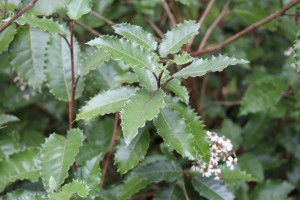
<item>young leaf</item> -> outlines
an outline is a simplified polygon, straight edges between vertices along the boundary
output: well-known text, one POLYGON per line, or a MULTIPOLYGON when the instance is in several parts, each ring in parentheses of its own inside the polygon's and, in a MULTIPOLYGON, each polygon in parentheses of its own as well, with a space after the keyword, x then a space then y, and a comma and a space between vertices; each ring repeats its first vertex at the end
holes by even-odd
POLYGON ((180 187, 176 184, 172 184, 171 186, 162 188, 160 189, 153 199, 154 200, 181 200, 185 199, 184 193, 180 187))
POLYGON ((11 155, 7 158, 0 161, 0 191, 4 190, 6 186, 18 180, 24 180, 24 179, 28 180, 33 181, 33 182, 38 181, 40 168, 39 163, 38 154, 40 150, 36 148, 29 148, 25 150, 11 155))
POLYGON ((247 91, 242 100, 241 108, 240 113, 241 115, 245 115, 251 113, 255 113, 267 110, 267 109, 271 108, 277 104, 281 98, 282 93, 288 88, 288 82, 284 80, 276 78, 269 78, 271 79, 266 79, 261 81, 254 84, 254 86, 247 91))
POLYGON ((257 181, 256 179, 249 174, 248 174, 244 171, 238 170, 240 169, 231 170, 227 167, 223 167, 221 168, 222 172, 222 180, 227 184, 233 184, 238 183, 242 181, 257 181))
POLYGON ((68 16, 72 19, 78 20, 77 19, 81 18, 82 15, 86 14, 91 11, 91 0, 70 0, 70 2, 67 8, 68 12, 68 16))
POLYGON ((177 65, 181 65, 186 64, 193 61, 195 58, 192 57, 188 54, 190 53, 184 52, 183 54, 179 54, 175 55, 174 59, 169 62, 176 63, 177 65))
MULTIPOLYGON (((65 40, 61 36, 57 35, 53 35, 50 40, 50 42, 47 51, 46 73, 48 82, 48 86, 52 94, 58 99, 63 101, 67 101, 71 100, 72 96, 72 88, 71 65, 70 50, 65 40)), ((75 75, 78 74, 80 54, 80 50, 78 44, 75 39, 74 46, 74 65, 75 75)), ((77 85, 75 98, 77 98, 81 95, 83 88, 83 80, 84 79, 80 78, 77 85)))
POLYGON ((192 180, 192 184, 195 190, 199 192, 201 196, 203 196, 207 198, 207 199, 220 200, 234 200, 234 195, 228 190, 226 186, 221 184, 220 181, 215 180, 212 178, 201 177, 203 176, 201 175, 197 175, 199 176, 194 176, 192 180))
POLYGON ((45 59, 45 55, 47 44, 49 38, 48 34, 45 33, 37 29, 27 28, 20 28, 17 33, 16 37, 12 43, 9 52, 10 54, 11 64, 22 79, 22 80, 27 82, 31 86, 35 89, 40 90, 42 84, 45 79, 44 71, 45 59))
POLYGON ((4 50, 5 52, 8 48, 11 42, 12 42, 17 31, 16 29, 16 25, 14 24, 12 24, 2 32, 0 34, 0 55, 4 50))
POLYGON ((113 26, 113 28, 115 31, 117 33, 130 40, 135 42, 140 45, 150 49, 155 50, 157 47, 157 43, 151 34, 147 32, 140 27, 138 26, 125 23, 121 23, 123 24, 117 24, 113 26))
POLYGON ((193 61, 190 65, 186 67, 174 74, 173 73, 173 77, 187 79, 185 78, 192 77, 199 77, 204 75, 210 72, 222 71, 222 70, 231 65, 241 64, 245 64, 249 62, 243 59, 237 59, 233 57, 232 58, 227 56, 221 55, 220 55, 216 57, 213 56, 211 59, 197 59, 193 61))
POLYGON ((80 182, 76 180, 71 181, 73 182, 67 184, 63 186, 61 191, 59 192, 51 193, 50 197, 49 195, 49 200, 55 200, 62 199, 66 200, 71 199, 72 195, 73 197, 75 193, 77 195, 80 197, 87 197, 88 193, 89 193, 89 189, 85 182, 80 182))
POLYGON ((173 79, 168 83, 166 83, 168 84, 164 87, 169 90, 179 97, 181 101, 188 105, 189 101, 189 93, 186 87, 182 85, 181 86, 181 81, 178 79, 175 78, 173 79))
POLYGON ((62 8, 66 7, 70 0, 51 0, 51 4, 49 4, 49 0, 38 0, 34 7, 32 9, 32 13, 34 13, 36 15, 43 15, 48 16, 52 14, 56 11, 57 11, 62 8))
POLYGON ((59 34, 63 36, 67 36, 68 32, 65 28, 65 27, 57 22, 56 22, 51 19, 43 18, 39 18, 31 14, 29 14, 25 13, 24 15, 17 20, 17 23, 21 25, 28 24, 32 27, 35 28, 37 28, 45 32, 47 32, 51 34, 59 34))
POLYGON ((176 53, 179 51, 183 44, 187 43, 191 37, 197 34, 198 34, 199 24, 194 21, 185 21, 182 23, 177 25, 171 30, 166 33, 159 47, 159 52, 162 57, 166 57, 169 54, 176 53))
POLYGON ((19 118, 16 117, 12 115, 6 114, 0 114, 0 127, 3 125, 8 123, 11 122, 19 121, 19 118))
POLYGON ((41 176, 43 180, 45 189, 49 191, 48 181, 52 175, 56 181, 58 186, 60 186, 68 175, 68 171, 70 167, 73 163, 77 154, 78 154, 79 148, 82 145, 84 138, 82 131, 78 129, 71 129, 67 134, 67 139, 62 136, 55 134, 50 135, 46 140, 42 147, 40 158, 41 162, 41 176))
POLYGON ((117 150, 115 154, 115 164, 117 165, 118 171, 122 174, 124 174, 137 165, 141 159, 143 159, 146 153, 149 146, 150 138, 149 132, 148 129, 143 129, 145 130, 140 130, 138 135, 137 135, 127 147, 123 139, 117 148, 117 150))
POLYGON ((131 176, 125 180, 124 184, 121 185, 121 194, 119 195, 117 195, 116 199, 124 200, 127 199, 148 185, 150 182, 149 180, 136 176, 131 176))
POLYGON ((82 67, 82 69, 79 69, 78 73, 80 76, 84 76, 88 74, 91 71, 99 67, 105 62, 109 60, 111 55, 108 53, 100 49, 98 49, 87 57, 85 59, 83 62, 82 67))
POLYGON ((159 135, 163 138, 165 143, 175 150, 184 157, 186 157, 192 160, 195 160, 195 153, 193 137, 190 127, 187 125, 178 112, 171 110, 168 108, 163 108, 157 118, 154 121, 154 123, 159 135))
POLYGON ((146 89, 153 92, 157 90, 157 84, 156 80, 154 76, 151 72, 151 71, 146 69, 135 67, 132 68, 135 74, 137 75, 138 79, 140 85, 146 89))
POLYGON ((84 119, 88 118, 92 118, 103 115, 113 113, 120 111, 123 107, 125 102, 136 92, 133 88, 125 87, 119 87, 121 88, 117 88, 113 89, 100 93, 94 97, 89 100, 86 105, 81 108, 79 113, 76 118, 76 120, 84 119))
POLYGON ((130 143, 135 137, 138 133, 138 129, 143 127, 147 121, 154 119, 159 113, 160 109, 165 106, 164 98, 165 94, 161 89, 158 90, 153 94, 144 89, 142 89, 137 91, 135 96, 131 97, 126 103, 123 109, 121 110, 120 115, 122 120, 121 124, 126 145, 129 145, 130 143))
POLYGON ((146 179, 156 183, 163 181, 171 182, 176 180, 177 179, 181 176, 182 176, 182 170, 181 168, 176 162, 168 160, 158 160, 160 161, 151 162, 141 165, 140 165, 132 171, 132 174, 146 179))
POLYGON ((117 37, 109 36, 105 35, 95 39, 87 43, 88 45, 95 46, 104 50, 110 53, 113 59, 118 60, 123 60, 124 62, 132 67, 140 67, 154 71, 154 70, 158 64, 158 56, 155 54, 137 44, 127 40, 123 39, 118 39, 117 37))

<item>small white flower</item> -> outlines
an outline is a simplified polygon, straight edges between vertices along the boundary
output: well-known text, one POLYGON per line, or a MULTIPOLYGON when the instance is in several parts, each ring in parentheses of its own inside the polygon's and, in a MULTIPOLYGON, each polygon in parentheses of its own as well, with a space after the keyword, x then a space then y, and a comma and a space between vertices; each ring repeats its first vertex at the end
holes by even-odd
POLYGON ((19 81, 21 79, 19 78, 21 77, 17 76, 15 78, 14 76, 13 82, 15 82, 15 83, 19 81))
POLYGON ((218 163, 220 159, 219 157, 214 155, 215 156, 211 156, 209 161, 211 165, 212 164, 218 164, 218 163))
POLYGON ((206 177, 210 177, 212 174, 212 172, 210 168, 206 168, 205 170, 204 168, 203 176, 206 177))
POLYGON ((27 86, 23 84, 20 86, 20 90, 23 91, 24 91, 26 87, 27 86))
POLYGON ((284 51, 284 55, 286 56, 290 56, 293 52, 293 48, 291 47, 290 47, 284 51))
POLYGON ((296 69, 296 65, 297 64, 293 63, 291 65, 292 68, 296 69))
POLYGON ((238 159, 236 158, 232 158, 234 157, 230 156, 227 158, 226 165, 226 166, 230 168, 230 170, 233 170, 235 166, 237 163, 238 159))
POLYGON ((191 171, 196 172, 200 172, 200 167, 198 166, 192 166, 191 169, 191 171))
POLYGON ((28 94, 24 94, 23 97, 26 101, 29 101, 30 99, 30 95, 28 94))

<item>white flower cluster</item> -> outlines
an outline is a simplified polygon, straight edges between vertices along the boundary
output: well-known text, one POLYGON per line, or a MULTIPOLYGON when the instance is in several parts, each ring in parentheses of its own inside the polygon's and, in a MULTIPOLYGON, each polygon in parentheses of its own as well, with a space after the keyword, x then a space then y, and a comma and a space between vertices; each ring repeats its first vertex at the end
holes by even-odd
POLYGON ((191 168, 192 171, 199 172, 203 174, 203 176, 208 177, 215 175, 215 179, 218 180, 221 178, 221 169, 219 168, 219 164, 222 163, 226 163, 226 167, 227 165, 232 171, 237 163, 237 159, 235 155, 235 153, 233 149, 233 146, 230 140, 224 136, 220 137, 215 133, 213 132, 207 131, 207 134, 210 141, 210 150, 211 156, 209 159, 209 163, 207 163, 201 160, 196 163, 191 168))
POLYGON ((14 77, 13 82, 18 86, 21 91, 24 91, 23 98, 27 101, 29 101, 31 97, 35 96, 36 95, 35 91, 33 91, 29 92, 24 90, 27 88, 27 84, 23 82, 19 76, 15 76, 17 77, 14 77))

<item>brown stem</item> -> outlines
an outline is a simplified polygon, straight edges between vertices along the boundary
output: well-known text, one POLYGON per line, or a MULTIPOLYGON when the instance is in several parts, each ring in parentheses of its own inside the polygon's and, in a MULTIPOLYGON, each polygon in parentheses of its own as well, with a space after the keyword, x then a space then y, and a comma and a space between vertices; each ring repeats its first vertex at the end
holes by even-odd
POLYGON ((148 23, 157 34, 160 38, 163 38, 163 34, 159 27, 149 18, 145 16, 142 16, 144 20, 148 23))
POLYGON ((6 16, 7 10, 7 6, 8 0, 5 0, 4 7, 4 16, 6 16))
POLYGON ((176 25, 176 21, 172 13, 171 12, 170 8, 168 4, 165 0, 161 0, 161 5, 162 3, 163 8, 165 11, 170 21, 171 27, 174 27, 176 25))
POLYGON ((32 7, 33 7, 38 0, 32 0, 31 2, 24 7, 16 14, 9 20, 0 27, 0 34, 3 31, 17 19, 24 13, 32 7))
POLYGON ((229 3, 230 5, 231 0, 227 0, 221 12, 214 22, 211 25, 206 32, 199 46, 198 50, 203 49, 203 48, 205 45, 212 32, 219 23, 223 18, 228 8, 229 3))
POLYGON ((170 78, 166 80, 164 84, 163 85, 162 84, 160 88, 162 89, 175 77, 170 77, 170 78))
POLYGON ((102 35, 97 31, 84 24, 77 20, 74 22, 92 34, 96 36, 102 35))
POLYGON ((114 124, 114 128, 108 151, 105 159, 104 164, 102 175, 101 181, 99 182, 98 186, 100 189, 103 185, 106 177, 109 164, 111 155, 112 155, 115 142, 117 137, 117 133, 119 128, 119 113, 116 113, 115 115, 114 124))
POLYGON ((281 16, 289 9, 293 7, 300 2, 300 0, 294 0, 290 2, 290 3, 283 7, 279 10, 265 18, 251 25, 239 32, 234 35, 226 40, 218 44, 202 49, 196 51, 191 53, 192 56, 196 57, 206 53, 210 53, 221 49, 227 45, 233 42, 243 36, 254 30, 263 25, 281 16))
POLYGON ((93 11, 90 11, 90 15, 91 14, 97 18, 105 22, 109 25, 112 26, 116 24, 112 21, 97 13, 93 11))

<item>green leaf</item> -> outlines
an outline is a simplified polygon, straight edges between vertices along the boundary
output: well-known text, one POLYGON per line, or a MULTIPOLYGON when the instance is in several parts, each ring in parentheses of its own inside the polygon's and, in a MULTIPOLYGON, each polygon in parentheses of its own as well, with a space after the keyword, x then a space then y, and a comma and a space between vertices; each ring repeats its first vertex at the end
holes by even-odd
POLYGON ((72 129, 67 132, 67 139, 62 136, 55 134, 50 135, 42 146, 41 155, 40 154, 41 164, 41 176, 43 180, 45 189, 49 191, 48 181, 52 175, 56 181, 58 186, 60 186, 68 175, 68 171, 70 167, 73 163, 77 154, 78 154, 79 148, 82 145, 84 138, 82 131, 78 129, 72 129))
POLYGON ((209 142, 207 138, 206 131, 204 127, 203 123, 198 115, 188 106, 186 106, 178 102, 171 105, 170 106, 170 107, 180 113, 187 123, 189 123, 190 128, 194 139, 194 147, 196 151, 197 154, 201 155, 203 160, 207 163, 210 156, 211 156, 209 146, 209 142))
POLYGON ((5 52, 8 48, 11 42, 12 42, 17 31, 16 26, 15 24, 12 24, 2 32, 0 34, 0 55, 4 50, 5 52))
POLYGON ((221 182, 213 179, 214 178, 210 178, 202 177, 202 175, 197 175, 199 176, 194 176, 192 179, 192 184, 195 190, 199 192, 201 196, 203 196, 207 198, 207 199, 218 200, 232 200, 235 198, 233 194, 229 191, 225 185, 221 184, 221 182))
POLYGON ((82 69, 79 69, 78 73, 80 76, 84 76, 88 74, 90 71, 94 70, 102 65, 102 64, 110 59, 110 54, 100 49, 99 49, 95 51, 87 57, 85 59, 83 62, 82 67, 82 69))
POLYGON ((91 0, 70 0, 70 2, 67 8, 68 12, 67 13, 70 18, 73 19, 77 20, 77 19, 81 18, 82 15, 86 14, 91 11, 91 0))
POLYGON ((195 1, 191 0, 175 0, 185 5, 189 5, 193 3, 195 1))
POLYGON ((153 199, 154 200, 181 200, 185 199, 184 193, 183 192, 181 188, 176 184, 172 184, 171 186, 162 188, 160 189, 153 199))
POLYGON ((77 195, 80 197, 87 197, 88 193, 89 193, 89 189, 85 182, 81 182, 76 180, 71 181, 73 182, 67 184, 63 186, 61 191, 50 194, 49 200, 56 200, 60 199, 67 200, 71 199, 72 195, 73 197, 75 193, 77 195))
POLYGON ((146 69, 135 67, 132 68, 135 74, 137 75, 138 79, 139 82, 141 86, 148 90, 153 92, 157 90, 157 83, 155 78, 151 71, 146 69))
POLYGON ((182 45, 188 42, 191 37, 197 34, 198 34, 199 24, 194 21, 184 21, 183 23, 179 24, 178 24, 171 30, 166 33, 159 47, 159 52, 162 57, 166 57, 169 54, 176 53, 181 49, 182 45))
POLYGON ((0 161, 0 191, 4 190, 6 186, 18 180, 25 180, 23 179, 29 180, 33 182, 38 181, 40 168, 39 167, 39 163, 38 154, 40 150, 36 148, 29 148, 25 150, 11 155, 7 158, 0 161))
POLYGON ((130 143, 135 137, 138 133, 138 129, 144 127, 145 123, 150 120, 154 119, 159 113, 160 109, 165 106, 164 98, 165 94, 161 89, 157 90, 154 94, 143 89, 136 91, 136 95, 131 97, 125 104, 124 108, 121 110, 120 115, 122 120, 121 124, 126 145, 129 145, 130 143))
POLYGON ((3 124, 4 125, 10 122, 14 122, 19 121, 19 118, 16 117, 12 115, 6 114, 0 114, 0 128, 3 124))
POLYGON ((267 109, 271 108, 277 104, 281 98, 282 93, 288 88, 288 82, 279 78, 271 78, 269 79, 265 79, 259 82, 257 82, 247 91, 242 100, 240 113, 241 115, 245 115, 251 113, 255 113, 267 110, 267 109))
POLYGON ((300 32, 299 30, 296 37, 296 41, 295 39, 293 47, 294 53, 294 55, 293 56, 295 64, 296 70, 299 76, 300 76, 300 32))
POLYGON ((94 199, 96 200, 115 200, 115 198, 107 191, 102 188, 100 188, 98 193, 97 196, 98 194, 97 198, 94 199))
POLYGON ((214 57, 214 56, 210 59, 197 59, 193 61, 190 65, 186 67, 174 74, 173 73, 173 77, 187 79, 185 78, 192 77, 199 77, 204 75, 210 72, 222 71, 222 70, 231 65, 241 64, 245 64, 249 62, 243 59, 237 59, 233 57, 223 56, 225 55, 219 55, 218 57, 214 57))
POLYGON ((127 178, 121 186, 121 194, 119 195, 117 195, 116 199, 121 200, 125 200, 132 196, 132 195, 136 193, 147 186, 150 182, 149 180, 136 176, 129 176, 131 177, 127 178))
POLYGON ((115 32, 132 41, 135 42, 140 45, 150 49, 155 50, 157 47, 157 43, 151 34, 147 32, 140 27, 138 26, 125 23, 121 23, 123 24, 117 24, 113 26, 113 28, 115 31, 115 32))
POLYGON ((28 190, 15 190, 11 192, 6 194, 5 196, 1 196, 1 199, 4 200, 42 200, 47 199, 46 195, 44 193, 40 192, 36 192, 28 190))
POLYGON ((49 187, 51 191, 55 191, 57 188, 57 184, 55 179, 52 175, 49 179, 49 187))
POLYGON ((52 14, 56 11, 57 11, 62 8, 65 8, 69 2, 71 0, 51 0, 51 4, 49 4, 49 0, 38 0, 34 7, 32 9, 32 13, 34 13, 36 15, 43 15, 48 16, 52 14))
POLYGON ((132 171, 132 175, 136 175, 149 180, 156 183, 163 181, 171 182, 176 180, 177 179, 182 176, 182 170, 181 168, 176 162, 168 160, 157 160, 159 161, 150 162, 140 165, 132 171))
POLYGON ((126 73, 116 76, 114 80, 115 82, 120 84, 125 83, 131 84, 132 83, 139 82, 139 81, 136 74, 132 72, 126 72, 126 73))
POLYGON ((47 32, 51 34, 59 34, 63 36, 67 36, 68 32, 63 25, 59 24, 59 23, 47 18, 39 18, 31 14, 26 13, 20 17, 17 21, 17 23, 21 25, 28 24, 32 27, 35 28, 37 28, 45 32, 47 32))
MULTIPOLYGON (((3 158, 8 157, 12 154, 17 152, 20 151, 20 135, 18 132, 12 131, 7 131, 5 132, 1 130, 1 127, 0 128, 1 132, 0 137, 0 160, 3 158)), ((7 127, 2 127, 2 128, 6 128, 7 127)))
POLYGON ((168 62, 175 63, 178 65, 181 65, 186 64, 193 61, 195 58, 192 57, 188 54, 190 53, 184 52, 181 54, 179 54, 175 55, 174 59, 168 62))
POLYGON ((76 118, 76 120, 84 119, 88 118, 92 118, 103 115, 113 113, 120 111, 123 107, 125 102, 135 93, 135 89, 127 87, 119 87, 121 88, 117 88, 113 89, 100 93, 94 97, 89 100, 86 105, 81 108, 79 113, 76 118))
POLYGON ((35 89, 40 90, 42 84, 45 79, 44 71, 45 61, 45 57, 47 42, 49 38, 48 34, 45 33, 37 29, 27 28, 20 28, 17 33, 16 37, 12 43, 9 52, 10 54, 11 64, 22 79, 22 80, 27 82, 27 84, 31 86, 35 89))
POLYGON ((240 169, 231 170, 227 167, 223 167, 221 168, 222 172, 222 180, 227 184, 233 184, 238 183, 244 181, 257 181, 252 175, 248 174, 244 171, 238 170, 240 169))
POLYGON ((189 101, 189 93, 186 87, 181 85, 181 81, 178 79, 175 78, 173 79, 168 83, 166 83, 168 84, 164 87, 169 90, 179 97, 181 101, 182 101, 186 104, 188 105, 189 101))
POLYGON ((110 53, 113 59, 118 60, 123 60, 126 64, 131 66, 132 67, 140 67, 154 71, 154 70, 158 65, 158 56, 155 54, 137 44, 127 40, 123 39, 118 39, 117 37, 105 35, 95 39, 87 43, 88 45, 95 46, 104 50, 110 53))
POLYGON ((281 200, 287 198, 288 194, 294 189, 294 186, 290 183, 286 181, 278 180, 268 180, 263 183, 264 184, 257 185, 251 193, 250 195, 250 199, 261 200, 281 200))
POLYGON ((141 159, 143 159, 146 154, 147 150, 149 146, 150 139, 150 135, 148 129, 143 129, 145 130, 140 130, 139 133, 132 141, 127 147, 123 139, 119 145, 118 144, 117 150, 115 154, 115 164, 117 165, 118 171, 122 174, 124 174, 137 165, 141 159))
POLYGON ((102 174, 101 175, 101 170, 99 164, 99 163, 103 156, 101 153, 100 155, 96 156, 91 159, 86 161, 83 165, 84 166, 79 167, 75 173, 76 178, 83 181, 86 181, 87 184, 91 191, 90 190, 90 195, 96 195, 98 190, 98 183, 100 182, 102 174))
POLYGON ((263 181, 264 179, 264 170, 262 165, 258 158, 255 155, 251 154, 244 154, 241 156, 239 156, 238 160, 238 164, 240 167, 240 168, 244 170, 248 173, 249 173, 259 181, 263 181))
POLYGON ((186 157, 190 159, 191 160, 195 160, 195 153, 193 135, 192 135, 190 126, 187 125, 178 112, 172 110, 168 108, 163 108, 157 118, 154 121, 154 123, 159 135, 163 138, 164 142, 170 147, 174 149, 180 154, 184 157, 186 157))
MULTIPOLYGON (((57 98, 62 101, 67 101, 71 100, 72 96, 72 80, 70 50, 65 40, 61 36, 57 35, 53 35, 50 40, 50 42, 47 51, 46 76, 47 74, 48 86, 51 93, 57 98)), ((80 54, 80 50, 77 42, 74 40, 74 65, 75 76, 78 74, 80 54)), ((83 80, 84 79, 80 78, 77 85, 76 90, 76 94, 75 98, 80 97, 83 89, 83 80)))

